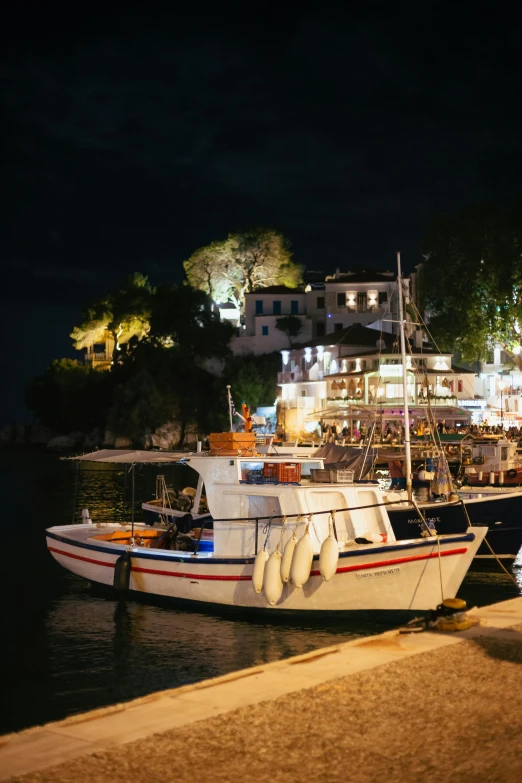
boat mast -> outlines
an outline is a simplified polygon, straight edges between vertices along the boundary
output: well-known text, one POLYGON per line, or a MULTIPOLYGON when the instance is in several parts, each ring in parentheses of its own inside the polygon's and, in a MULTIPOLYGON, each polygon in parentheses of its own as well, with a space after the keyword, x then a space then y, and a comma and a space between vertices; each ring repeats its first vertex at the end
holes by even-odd
POLYGON ((227 384, 227 393, 229 412, 230 431, 232 434, 233 430, 232 411, 233 401, 232 403, 231 390, 231 386, 227 384))
POLYGON ((397 265, 398 271, 397 278, 399 301, 399 319, 400 341, 402 363, 403 375, 404 418, 405 471, 407 495, 410 502, 412 499, 412 483, 410 433, 407 382, 407 362, 405 342, 405 327, 403 307, 403 286, 402 282, 400 252, 397 252, 397 265))

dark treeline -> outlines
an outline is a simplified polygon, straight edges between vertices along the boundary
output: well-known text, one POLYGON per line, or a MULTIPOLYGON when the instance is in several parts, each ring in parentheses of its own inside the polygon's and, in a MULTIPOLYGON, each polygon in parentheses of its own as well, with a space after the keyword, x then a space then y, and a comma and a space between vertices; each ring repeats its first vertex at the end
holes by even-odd
POLYGON ((74 329, 72 336, 78 348, 113 336, 114 346, 110 371, 100 371, 79 360, 57 359, 26 389, 26 404, 39 423, 60 434, 98 429, 102 434, 107 430, 138 443, 143 437, 169 422, 176 422, 176 445, 181 445, 189 432, 202 434, 228 427, 226 384, 232 384, 238 402, 244 399, 252 407, 262 404, 273 404, 276 394, 276 381, 280 358, 278 354, 259 357, 232 357, 229 346, 234 329, 220 318, 207 295, 188 286, 164 285, 153 289, 143 275, 132 275, 121 288, 90 304, 85 308, 81 324, 74 329))

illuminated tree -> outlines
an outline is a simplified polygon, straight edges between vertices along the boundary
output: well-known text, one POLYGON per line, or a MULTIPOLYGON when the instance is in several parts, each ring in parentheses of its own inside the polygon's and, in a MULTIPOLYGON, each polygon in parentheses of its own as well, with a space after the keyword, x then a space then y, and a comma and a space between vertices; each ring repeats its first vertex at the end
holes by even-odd
POLYGON ((228 239, 214 242, 207 246, 202 247, 195 251, 188 260, 184 262, 184 266, 188 280, 192 288, 200 290, 207 294, 216 303, 227 302, 231 294, 231 278, 229 274, 230 261, 232 254, 232 242, 228 239))
MULTIPOLYGON (((234 330, 230 324, 222 321, 212 307, 209 298, 201 291, 184 286, 165 285, 157 288, 151 298, 150 327, 146 336, 141 339, 134 337, 122 347, 121 360, 111 373, 115 380, 114 403, 110 413, 110 427, 116 431, 134 438, 168 421, 177 421, 180 426, 180 446, 190 424, 196 424, 201 432, 208 432, 214 422, 226 414, 226 406, 216 391, 217 379, 205 369, 207 359, 224 360, 230 354, 229 343, 234 330)), ((224 383, 220 383, 221 393, 224 389, 224 383)))
POLYGON ((148 278, 140 273, 135 273, 130 276, 122 287, 94 301, 84 309, 82 321, 79 325, 75 327, 70 335, 76 349, 80 350, 96 343, 105 341, 108 333, 112 336, 114 342, 113 361, 115 352, 120 350, 120 343, 127 342, 132 336, 140 339, 148 332, 151 309, 152 297, 154 292, 148 282, 148 278))
POLYGON ((288 241, 277 231, 270 229, 253 229, 246 232, 229 235, 227 239, 197 250, 184 264, 188 280, 192 287, 201 289, 216 301, 233 301, 239 309, 243 311, 245 294, 276 284, 297 287, 302 282, 302 267, 292 261, 292 256, 288 241))

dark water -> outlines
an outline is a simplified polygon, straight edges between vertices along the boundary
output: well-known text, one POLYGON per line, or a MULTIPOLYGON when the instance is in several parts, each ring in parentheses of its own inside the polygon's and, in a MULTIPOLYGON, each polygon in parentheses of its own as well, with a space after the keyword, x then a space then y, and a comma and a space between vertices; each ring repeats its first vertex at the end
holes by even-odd
MULTIPOLYGON (((130 519, 130 484, 127 472, 105 464, 77 472, 76 464, 60 461, 58 456, 41 451, 0 451, 0 481, 2 504, 2 641, 0 655, 5 709, 0 714, 0 734, 57 719, 75 713, 255 665, 280 659, 390 628, 390 620, 371 619, 314 621, 267 620, 238 618, 102 598, 83 581, 61 568, 46 551, 44 533, 46 526, 71 523, 75 494, 78 511, 87 506, 94 520, 130 519)), ((481 605, 513 597, 519 593, 507 576, 499 571, 469 573, 459 594, 471 605, 481 605)), ((139 502, 153 496, 157 467, 147 467, 137 474, 136 486, 136 520, 140 520, 139 502)), ((180 487, 195 484, 195 474, 187 467, 177 468, 169 476, 169 482, 180 487)), ((515 570, 522 585, 522 568, 515 570)))

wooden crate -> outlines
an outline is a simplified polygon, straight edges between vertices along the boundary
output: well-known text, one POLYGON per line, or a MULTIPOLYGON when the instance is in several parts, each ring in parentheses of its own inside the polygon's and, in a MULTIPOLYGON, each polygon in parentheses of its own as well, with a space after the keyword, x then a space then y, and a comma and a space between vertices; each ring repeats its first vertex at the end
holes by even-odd
POLYGON ((272 481, 282 483, 299 483, 301 479, 301 463, 287 462, 282 463, 276 462, 267 462, 264 464, 263 473, 264 477, 272 481))
POLYGON ((222 433, 211 433, 209 437, 210 453, 215 455, 230 456, 254 456, 257 454, 255 444, 256 438, 255 433, 247 433, 226 432, 222 433))

